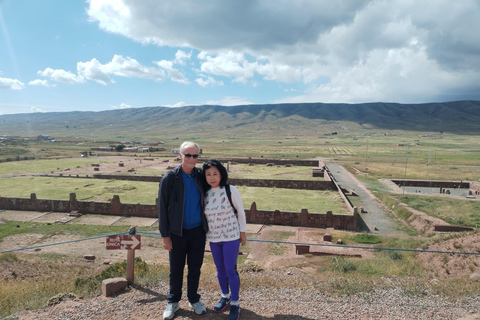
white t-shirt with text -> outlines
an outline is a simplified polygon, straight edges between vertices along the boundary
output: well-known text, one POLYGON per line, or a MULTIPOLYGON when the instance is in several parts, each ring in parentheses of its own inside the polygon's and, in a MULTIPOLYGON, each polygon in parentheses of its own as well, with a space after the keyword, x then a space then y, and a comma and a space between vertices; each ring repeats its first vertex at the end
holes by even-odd
POLYGON ((205 214, 208 222, 209 230, 206 236, 209 242, 219 242, 236 240, 240 238, 240 232, 246 232, 246 217, 241 196, 237 188, 231 185, 230 184, 231 196, 233 204, 237 210, 238 219, 236 216, 228 198, 224 187, 212 188, 207 192, 205 199, 205 214))

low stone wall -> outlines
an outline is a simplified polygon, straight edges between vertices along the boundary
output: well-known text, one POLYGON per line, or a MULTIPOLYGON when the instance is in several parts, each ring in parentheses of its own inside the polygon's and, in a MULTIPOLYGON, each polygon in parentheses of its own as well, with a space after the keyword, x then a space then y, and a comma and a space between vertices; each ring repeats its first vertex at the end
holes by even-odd
POLYGON ((442 181, 420 180, 396 180, 392 179, 391 181, 393 182, 400 187, 404 186, 422 187, 445 188, 455 188, 468 189, 470 188, 470 184, 469 182, 457 181, 442 181))
MULTIPOLYGON (((22 198, 12 198, 0 197, 0 209, 5 210, 52 212, 69 212, 76 211, 83 214, 95 214, 142 217, 157 218, 158 214, 157 205, 137 204, 125 204, 121 203, 119 196, 116 194, 110 202, 77 201, 75 193, 70 193, 70 200, 59 200, 37 199, 36 194, 32 193, 30 199, 22 198)), ((333 215, 330 211, 324 214, 320 213, 309 213, 307 209, 304 209, 300 212, 283 212, 278 210, 272 211, 257 210, 254 202, 249 210, 245 210, 247 221, 249 223, 281 225, 326 228, 331 228, 356 231, 357 221, 357 215, 333 215)))
POLYGON ((35 160, 35 157, 29 157, 25 156, 25 157, 16 156, 15 158, 8 158, 0 159, 0 163, 3 162, 20 161, 31 160, 35 160))
POLYGON ((100 174, 95 174, 94 173, 93 178, 97 179, 118 180, 140 181, 145 182, 154 182, 159 183, 161 180, 163 176, 153 176, 133 175, 120 175, 100 174))
POLYGON ((297 189, 316 190, 336 190, 333 181, 303 180, 286 180, 264 179, 229 179, 229 183, 236 186, 260 187, 275 188, 297 189))
MULTIPOLYGON (((223 163, 228 162, 232 162, 246 164, 264 164, 285 165, 306 166, 315 167, 319 167, 319 160, 311 160, 289 159, 279 159, 257 158, 223 158, 217 159, 223 163)), ((205 161, 209 159, 203 159, 203 158, 198 161, 205 161)))
POLYGON ((330 211, 324 214, 318 213, 309 213, 307 209, 304 209, 300 212, 282 212, 278 210, 273 211, 257 210, 255 202, 254 202, 246 214, 248 223, 280 225, 308 227, 323 228, 332 228, 340 230, 347 230, 356 231, 357 225, 357 214, 349 215, 335 215, 330 211))
POLYGON ((449 225, 435 225, 434 227, 434 231, 443 232, 459 232, 472 231, 475 229, 470 227, 465 227, 449 225))
POLYGON ((110 202, 78 201, 75 193, 70 193, 70 200, 37 199, 36 194, 32 193, 30 199, 22 198, 12 198, 0 197, 0 209, 7 210, 29 211, 50 212, 68 212, 77 211, 83 214, 97 214, 144 217, 158 217, 156 205, 136 204, 122 204, 118 195, 114 195, 110 202))
MULTIPOLYGON (((260 187, 275 188, 297 189, 318 190, 336 190, 336 186, 329 178, 322 180, 288 180, 266 179, 243 179, 229 178, 229 183, 236 186, 260 187)), ((154 182, 159 183, 162 177, 162 176, 121 175, 98 174, 94 174, 92 177, 96 179, 119 180, 141 181, 146 182, 154 182)), ((86 178, 83 176, 70 176, 61 175, 61 177, 74 178, 86 178)))

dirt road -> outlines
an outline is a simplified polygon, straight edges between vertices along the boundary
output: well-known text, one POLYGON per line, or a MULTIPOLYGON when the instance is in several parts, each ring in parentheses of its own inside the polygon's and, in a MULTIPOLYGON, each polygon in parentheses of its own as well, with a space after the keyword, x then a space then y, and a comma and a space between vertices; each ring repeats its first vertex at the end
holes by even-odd
POLYGON ((368 190, 364 184, 342 166, 333 162, 325 164, 339 185, 346 190, 353 190, 360 197, 363 209, 367 213, 360 213, 360 216, 363 221, 363 229, 368 232, 377 233, 383 235, 401 235, 405 234, 399 229, 400 222, 395 219, 393 215, 384 208, 372 193, 372 192, 368 190))

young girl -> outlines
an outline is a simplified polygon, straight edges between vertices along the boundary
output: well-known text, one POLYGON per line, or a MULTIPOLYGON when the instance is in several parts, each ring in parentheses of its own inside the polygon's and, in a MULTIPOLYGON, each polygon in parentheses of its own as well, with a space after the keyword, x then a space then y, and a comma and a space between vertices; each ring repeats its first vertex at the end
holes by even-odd
POLYGON ((239 192, 235 187, 227 184, 228 174, 224 166, 218 160, 209 160, 203 164, 203 174, 206 183, 205 208, 205 213, 208 223, 209 230, 207 236, 217 271, 217 276, 222 293, 221 299, 214 307, 214 311, 221 312, 230 306, 230 312, 227 320, 235 320, 239 319, 240 308, 239 305, 239 296, 240 280, 236 267, 240 244, 244 245, 246 242, 246 219, 242 200, 239 192), (228 188, 231 192, 231 198, 228 194, 228 188))

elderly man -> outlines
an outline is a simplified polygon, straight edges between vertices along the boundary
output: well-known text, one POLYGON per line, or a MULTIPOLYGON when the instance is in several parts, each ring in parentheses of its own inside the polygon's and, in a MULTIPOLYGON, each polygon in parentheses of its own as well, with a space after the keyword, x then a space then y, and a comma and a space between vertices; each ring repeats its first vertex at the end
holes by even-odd
POLYGON ((187 294, 190 305, 196 314, 202 314, 207 311, 200 299, 198 292, 199 280, 203 262, 206 239, 206 234, 208 227, 204 212, 203 191, 200 168, 195 167, 197 162, 200 151, 198 144, 188 141, 181 143, 179 155, 182 164, 165 174, 159 185, 159 230, 163 240, 164 249, 169 250, 170 272, 170 286, 167 298, 168 302, 166 309, 163 315, 163 319, 172 319, 179 308, 182 292, 183 274, 186 261, 188 266, 187 283, 187 294))

